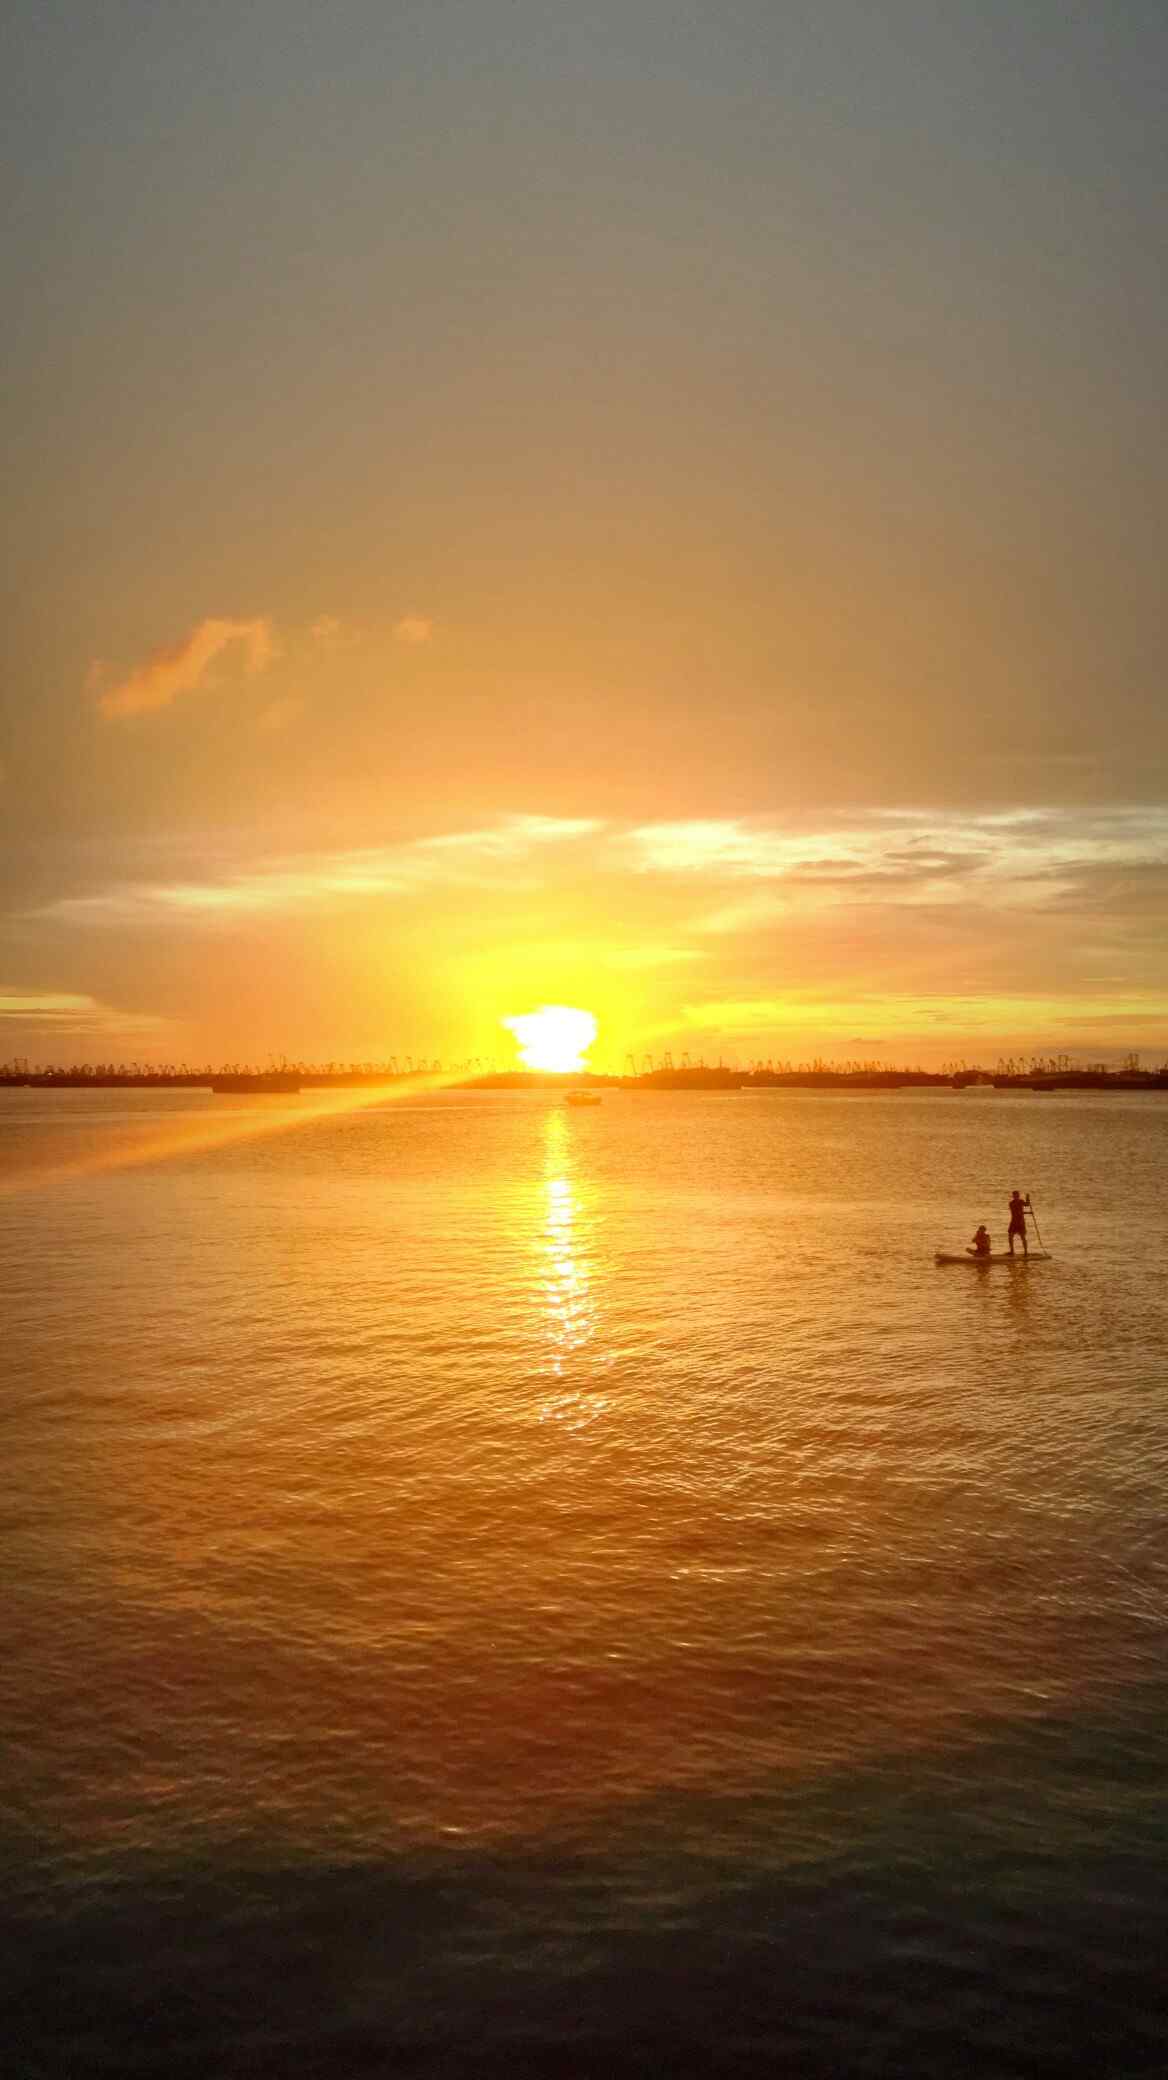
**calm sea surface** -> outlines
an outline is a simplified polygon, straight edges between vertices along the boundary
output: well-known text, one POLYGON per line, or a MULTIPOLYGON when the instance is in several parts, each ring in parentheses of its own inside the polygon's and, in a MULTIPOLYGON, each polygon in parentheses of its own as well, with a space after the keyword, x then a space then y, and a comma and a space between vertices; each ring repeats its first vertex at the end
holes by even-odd
POLYGON ((435 1094, 334 1109, 330 1100, 0 1092, 0 1262, 3 1279, 0 1965, 13 2074, 230 2076, 518 2073, 1163 2074, 1168 2068, 1168 1301, 1168 1102, 1154 1094, 621 1095, 576 1112, 542 1095, 435 1094), (933 1266, 983 1219, 1000 1247, 1011 1187, 1032 1192, 1051 1262, 986 1269, 933 1266))

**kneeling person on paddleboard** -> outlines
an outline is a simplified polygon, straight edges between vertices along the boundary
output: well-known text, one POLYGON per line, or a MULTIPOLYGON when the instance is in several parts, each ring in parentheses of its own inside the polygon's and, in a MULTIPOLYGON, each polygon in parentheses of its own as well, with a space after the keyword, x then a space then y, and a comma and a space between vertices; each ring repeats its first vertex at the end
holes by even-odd
POLYGON ((1029 1203, 1029 1194, 1024 1200, 1015 1188, 1009 1202, 1009 1213, 1008 1244, 1010 1255, 1014 1255, 1014 1244, 1016 1235, 1021 1239, 1024 1254, 1028 1256, 1028 1246, 1025 1216, 1025 1211, 1029 1203))
POLYGON ((990 1255, 992 1246, 990 1237, 985 1225, 980 1224, 972 1239, 972 1245, 968 1246, 968 1253, 972 1255, 990 1255))

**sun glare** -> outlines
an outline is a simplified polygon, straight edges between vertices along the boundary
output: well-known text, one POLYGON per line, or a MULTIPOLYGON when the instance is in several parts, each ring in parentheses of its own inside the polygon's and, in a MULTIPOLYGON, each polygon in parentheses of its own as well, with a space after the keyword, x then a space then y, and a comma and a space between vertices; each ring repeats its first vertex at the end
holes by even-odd
POLYGON ((513 1033, 519 1046, 520 1060, 525 1068, 549 1072, 579 1071, 587 1066, 584 1057, 596 1038, 597 1022, 590 1012, 572 1007, 545 1005, 533 1012, 506 1017, 500 1022, 513 1033))

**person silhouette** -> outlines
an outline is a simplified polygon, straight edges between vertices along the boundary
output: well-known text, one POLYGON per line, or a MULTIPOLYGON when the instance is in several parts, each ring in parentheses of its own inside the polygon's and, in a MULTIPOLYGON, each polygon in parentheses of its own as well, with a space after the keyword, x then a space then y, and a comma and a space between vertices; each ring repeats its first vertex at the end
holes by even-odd
POLYGON ((1010 1254, 1014 1255, 1015 1236, 1021 1239, 1024 1255, 1028 1255, 1028 1245, 1025 1215, 1026 1209, 1029 1204, 1029 1195, 1024 1199, 1015 1188, 1009 1201, 1009 1224, 1007 1240, 1010 1254))
POLYGON ((968 1253, 977 1256, 985 1256, 991 1253, 991 1239, 985 1225, 980 1224, 972 1239, 972 1246, 967 1246, 968 1253))

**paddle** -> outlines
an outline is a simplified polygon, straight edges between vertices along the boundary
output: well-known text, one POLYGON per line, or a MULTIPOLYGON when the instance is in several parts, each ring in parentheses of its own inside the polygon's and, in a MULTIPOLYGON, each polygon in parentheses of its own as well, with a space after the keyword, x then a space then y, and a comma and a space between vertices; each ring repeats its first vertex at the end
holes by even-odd
POLYGON ((1039 1248, 1044 1251, 1044 1247, 1038 1222, 1029 1196, 1028 1194, 1025 1203, 1033 1222, 1037 1239, 1039 1244, 1039 1248))

